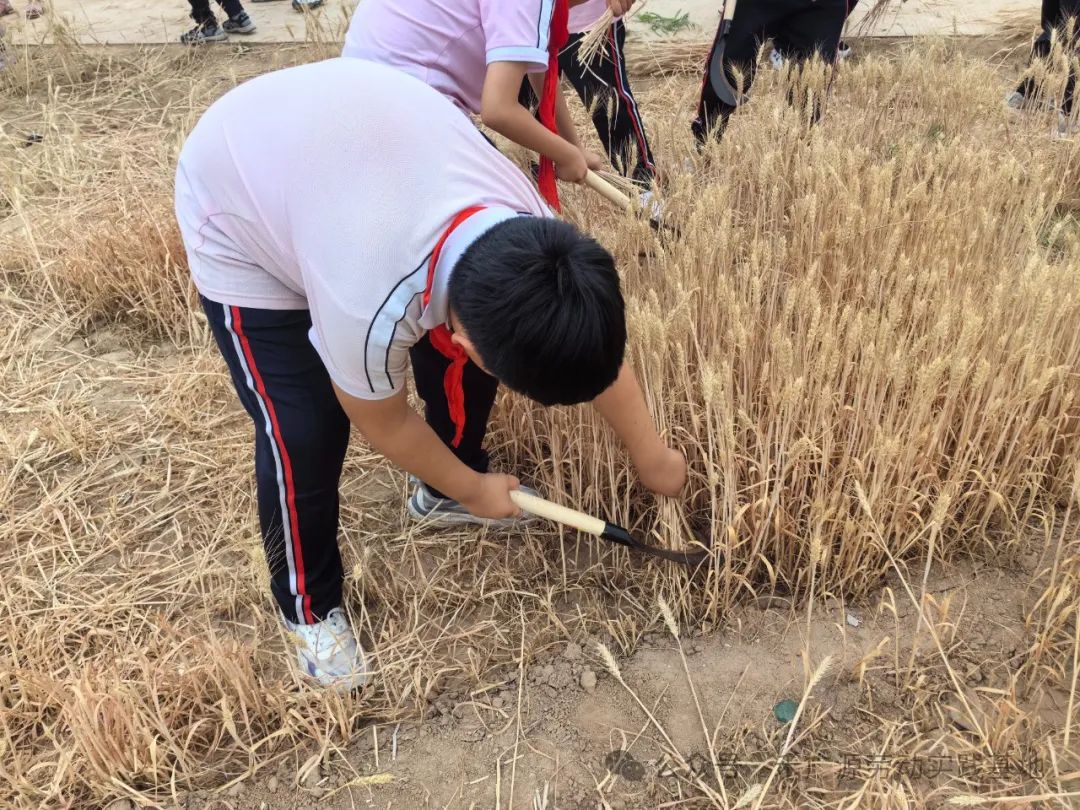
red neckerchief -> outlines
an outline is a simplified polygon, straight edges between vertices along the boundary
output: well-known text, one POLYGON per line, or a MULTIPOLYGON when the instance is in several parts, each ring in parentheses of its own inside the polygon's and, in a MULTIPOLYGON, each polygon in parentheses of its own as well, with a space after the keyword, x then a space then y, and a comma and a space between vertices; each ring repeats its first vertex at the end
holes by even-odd
MULTIPOLYGON (((552 132, 558 134, 556 118, 556 98, 559 81, 559 54, 568 41, 569 0, 555 0, 552 17, 548 54, 548 67, 545 76, 539 108, 539 121, 552 132)), ((560 209, 554 163, 548 156, 541 156, 538 183, 541 194, 557 213, 560 209)))
MULTIPOLYGON (((463 348, 452 341, 451 333, 445 324, 441 324, 429 330, 429 337, 432 344, 442 355, 451 361, 444 375, 444 389, 447 399, 451 418, 455 427, 455 435, 451 445, 456 448, 460 445, 466 420, 463 380, 464 368, 469 359, 463 348)), ((452 232, 461 224, 479 211, 484 210, 484 206, 474 206, 463 210, 457 214, 436 244, 431 256, 428 270, 426 286, 422 298, 422 303, 425 310, 429 303, 436 269, 443 246, 452 232)))

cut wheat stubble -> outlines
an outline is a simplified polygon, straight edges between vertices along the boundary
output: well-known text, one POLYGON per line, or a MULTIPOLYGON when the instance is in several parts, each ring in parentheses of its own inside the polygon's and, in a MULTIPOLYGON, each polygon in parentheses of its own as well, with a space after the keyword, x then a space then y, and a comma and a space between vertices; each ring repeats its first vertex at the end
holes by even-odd
MULTIPOLYGON (((1041 117, 1014 120, 995 113, 1004 84, 988 65, 928 43, 885 59, 867 58, 837 80, 826 118, 813 130, 788 106, 782 78, 762 71, 751 103, 735 116, 722 144, 691 161, 692 173, 674 161, 664 203, 682 225, 681 238, 661 244, 646 227, 575 187, 566 190, 568 216, 587 226, 617 256, 629 312, 630 354, 665 437, 688 453, 691 475, 685 498, 655 507, 614 438, 588 409, 542 409, 506 394, 493 420, 492 446, 502 466, 531 473, 545 495, 607 518, 672 548, 684 545, 684 506, 722 545, 725 558, 698 583, 670 566, 640 565, 620 549, 592 555, 573 535, 436 534, 405 529, 399 496, 406 485, 358 441, 347 462, 342 507, 348 605, 384 676, 362 699, 342 699, 301 688, 286 666, 285 647, 268 599, 250 480, 250 429, 193 303, 169 209, 176 149, 198 113, 230 83, 267 67, 222 54, 217 73, 191 55, 170 51, 28 50, 17 73, 0 78, 1 147, 23 129, 46 133, 41 144, 0 150, 0 374, 0 610, 0 649, 18 651, 0 667, 0 804, 101 805, 115 798, 163 804, 192 787, 211 788, 351 740, 370 718, 418 717, 448 683, 483 684, 553 642, 612 630, 621 656, 656 619, 656 597, 662 594, 675 627, 722 622, 746 595, 785 586, 791 593, 867 593, 896 567, 918 571, 966 553, 1004 555, 1033 524, 1045 532, 1048 565, 1034 579, 1029 665, 1014 673, 1019 684, 1060 686, 1074 697, 1080 563, 1073 492, 1080 413, 1080 302, 1077 146, 1049 140, 1041 117), (109 349, 93 339, 106 326, 118 336, 109 349)), ((956 676, 947 616, 911 590, 926 637, 937 640, 932 667, 896 647, 858 662, 857 677, 870 681, 887 665, 910 693, 928 672, 956 676)), ((693 107, 694 80, 662 79, 638 93, 660 154, 693 154, 684 121, 670 111, 693 107)), ((683 784, 713 806, 796 801, 781 783, 717 787, 713 778, 683 784)), ((1002 711, 971 735, 948 738, 966 750, 1025 739, 1027 725, 1002 711)), ((1070 721, 1047 736, 1058 755, 1076 746, 1075 698, 1070 721)), ((1015 796, 1054 794, 1053 779, 1015 796)), ((304 60, 308 51, 283 48, 273 58, 304 60)), ((1061 93, 1065 75, 1052 74, 1047 93, 1061 93)), ((867 796, 887 797, 887 788, 868 781, 867 796)))

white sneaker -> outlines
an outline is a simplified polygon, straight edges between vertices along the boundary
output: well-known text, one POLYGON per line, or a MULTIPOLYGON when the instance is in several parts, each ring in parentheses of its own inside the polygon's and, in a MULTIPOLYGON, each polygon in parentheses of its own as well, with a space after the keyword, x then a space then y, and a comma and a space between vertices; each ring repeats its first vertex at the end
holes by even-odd
POLYGON ((1058 138, 1069 138, 1073 135, 1080 133, 1080 120, 1074 119, 1063 112, 1059 112, 1057 134, 1058 138))
POLYGON ((285 626, 295 636, 299 665, 302 673, 318 685, 344 692, 362 687, 368 680, 370 675, 363 650, 359 645, 343 609, 339 607, 331 610, 324 621, 310 625, 295 624, 283 618, 285 626))
POLYGON ((1051 111, 1057 109, 1055 104, 1045 99, 1028 99, 1027 96, 1018 90, 1014 90, 1005 96, 1005 104, 1008 109, 1014 112, 1028 112, 1051 111))
POLYGON ((664 211, 662 203, 656 199, 651 190, 645 190, 639 195, 638 199, 640 208, 644 213, 648 214, 651 219, 657 222, 661 220, 664 211))
POLYGON ((781 53, 777 49, 773 48, 769 56, 769 60, 773 69, 778 71, 783 69, 785 60, 781 53))
POLYGON ((664 208, 663 203, 656 199, 651 190, 647 190, 638 195, 638 204, 641 212, 648 216, 650 225, 655 231, 659 232, 664 226, 663 218, 664 208))

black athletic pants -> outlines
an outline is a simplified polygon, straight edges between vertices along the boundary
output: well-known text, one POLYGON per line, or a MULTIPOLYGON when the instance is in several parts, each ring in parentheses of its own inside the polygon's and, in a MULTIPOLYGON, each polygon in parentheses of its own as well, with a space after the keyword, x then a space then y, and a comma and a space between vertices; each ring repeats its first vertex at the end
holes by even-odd
MULTIPOLYGON (((777 34, 772 37, 774 47, 784 58, 790 58, 794 50, 783 34, 777 34)), ((845 21, 855 9, 859 0, 850 0, 847 5, 845 17, 845 21)))
MULTIPOLYGON (((189 0, 192 9, 191 17, 199 26, 207 23, 216 22, 216 18, 210 7, 210 0, 189 0)), ((216 0, 230 19, 237 17, 244 10, 240 0, 216 0)))
MULTIPOLYGON (((624 59, 625 25, 617 19, 609 29, 604 45, 588 64, 582 64, 577 57, 584 34, 573 34, 559 56, 560 70, 573 86, 586 109, 591 111, 593 123, 610 162, 621 173, 644 184, 651 182, 655 169, 653 156, 636 100, 631 89, 624 59)), ((522 105, 535 110, 539 103, 527 78, 523 82, 519 98, 522 105)))
MULTIPOLYGON (((226 362, 239 399, 255 424, 255 477, 262 538, 274 596, 284 616, 292 622, 314 623, 341 604, 343 572, 337 541, 339 500, 338 486, 350 434, 350 422, 337 400, 326 369, 307 337, 312 324, 308 310, 268 310, 224 305, 201 299, 216 343, 226 362)), ((482 445, 498 382, 470 362, 465 366, 464 385, 467 422, 459 448, 452 450, 465 464, 486 473, 489 459, 482 445)), ((449 362, 425 338, 412 349, 411 358, 417 389, 425 403, 427 421, 448 446, 455 432, 443 389, 443 376, 449 362)))
MULTIPOLYGON (((788 56, 797 62, 804 61, 819 53, 826 61, 835 61, 837 48, 850 5, 850 0, 756 0, 752 3, 739 3, 725 47, 725 69, 732 86, 738 87, 732 68, 738 68, 743 77, 743 89, 748 90, 753 81, 758 49, 766 39, 781 39, 788 56)), ((709 81, 709 65, 722 28, 718 28, 714 44, 706 61, 699 107, 691 129, 701 143, 712 133, 719 137, 729 116, 736 110, 719 99, 709 81)))
MULTIPOLYGON (((1032 59, 1044 58, 1050 55, 1052 34, 1055 28, 1065 34, 1068 30, 1071 19, 1075 27, 1073 33, 1073 41, 1065 46, 1070 51, 1075 51, 1080 43, 1080 31, 1075 30, 1080 27, 1080 0, 1042 0, 1041 16, 1042 32, 1033 43, 1032 52, 1032 59)), ((1069 115, 1072 111, 1076 77, 1074 72, 1070 71, 1063 99, 1063 111, 1069 115)), ((1037 89, 1034 79, 1028 78, 1023 81, 1017 89, 1026 97, 1035 93, 1037 89)))

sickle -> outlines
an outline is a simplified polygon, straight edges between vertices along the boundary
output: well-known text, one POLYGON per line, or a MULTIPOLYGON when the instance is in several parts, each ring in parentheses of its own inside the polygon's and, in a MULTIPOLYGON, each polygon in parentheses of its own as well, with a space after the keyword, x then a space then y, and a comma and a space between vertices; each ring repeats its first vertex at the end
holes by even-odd
POLYGON ((705 548, 698 551, 674 551, 650 545, 634 537, 623 527, 518 490, 510 491, 510 499, 523 511, 581 531, 628 548, 642 554, 692 567, 698 566, 710 558, 711 540, 695 530, 695 540, 705 548))
POLYGON ((726 41, 730 32, 735 11, 737 0, 725 0, 724 13, 711 54, 708 69, 708 80, 713 91, 721 101, 731 107, 737 107, 744 100, 728 79, 724 64, 726 41))

